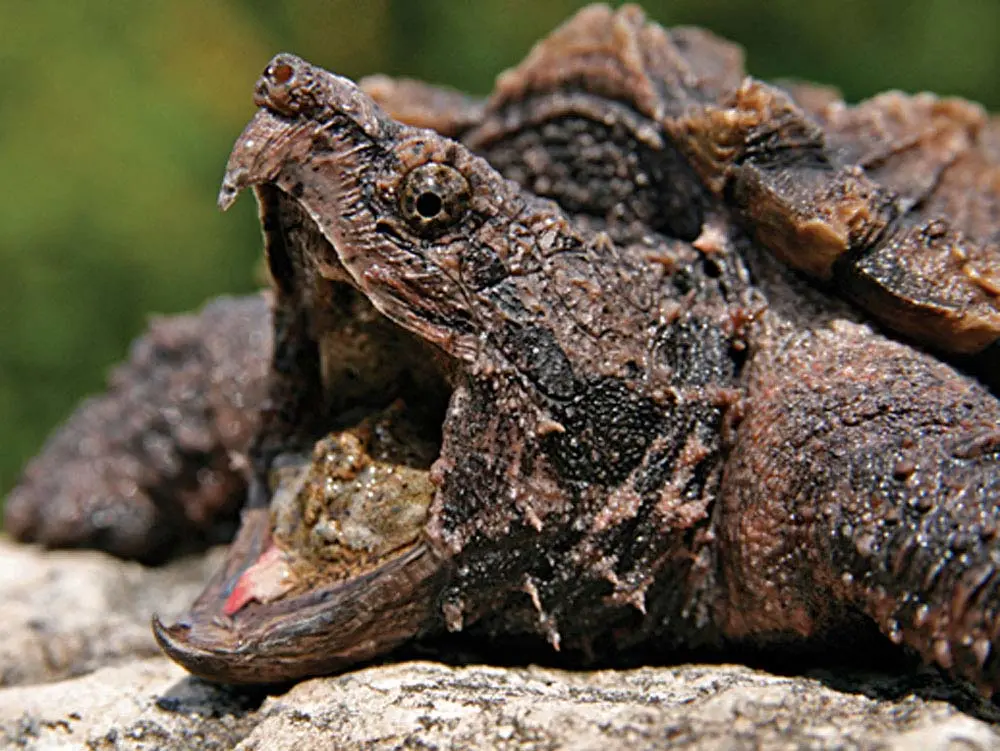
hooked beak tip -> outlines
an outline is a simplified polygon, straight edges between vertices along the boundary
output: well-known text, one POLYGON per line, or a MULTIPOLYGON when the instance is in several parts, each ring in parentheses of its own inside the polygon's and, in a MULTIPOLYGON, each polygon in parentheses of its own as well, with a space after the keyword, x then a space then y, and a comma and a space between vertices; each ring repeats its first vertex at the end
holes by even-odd
POLYGON ((163 651, 172 656, 177 653, 180 646, 177 638, 181 631, 186 631, 190 629, 190 625, 183 623, 176 623, 170 626, 163 623, 158 614, 152 616, 151 626, 154 637, 156 641, 163 651))

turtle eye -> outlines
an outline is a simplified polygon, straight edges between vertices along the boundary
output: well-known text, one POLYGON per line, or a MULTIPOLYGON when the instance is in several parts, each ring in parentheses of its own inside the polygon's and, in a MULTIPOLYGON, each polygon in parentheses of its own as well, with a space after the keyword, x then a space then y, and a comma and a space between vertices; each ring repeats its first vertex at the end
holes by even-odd
POLYGON ((429 235, 441 232, 461 220, 467 210, 470 196, 469 184, 463 175, 456 169, 448 165, 434 162, 415 167, 404 178, 400 195, 400 211, 407 222, 417 233, 429 235))

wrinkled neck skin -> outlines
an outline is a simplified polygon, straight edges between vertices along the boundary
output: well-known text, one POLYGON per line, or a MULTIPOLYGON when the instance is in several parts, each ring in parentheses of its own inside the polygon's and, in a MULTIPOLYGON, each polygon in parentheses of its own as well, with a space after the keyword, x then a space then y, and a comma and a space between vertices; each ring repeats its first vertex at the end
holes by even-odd
MULTIPOLYGON (((186 621, 188 633, 157 626, 157 636, 171 655, 205 677, 238 681, 280 680, 337 669, 377 655, 415 635, 476 627, 492 634, 538 634, 557 649, 579 649, 590 655, 625 648, 655 635, 690 645, 718 639, 709 626, 715 571, 710 523, 725 450, 723 439, 743 358, 743 329, 753 307, 745 273, 733 253, 706 257, 688 243, 649 233, 617 243, 592 220, 568 218, 555 204, 524 192, 456 142, 392 122, 349 82, 287 55, 273 61, 257 90, 261 109, 234 148, 219 201, 226 207, 241 189, 254 186, 260 201, 271 270, 279 293, 273 401, 254 457, 263 478, 293 433, 302 437, 302 416, 319 393, 326 419, 355 400, 377 400, 377 392, 423 362, 432 362, 452 389, 441 430, 441 453, 429 471, 435 489, 425 522, 412 546, 388 563, 306 598, 313 614, 295 629, 286 624, 297 615, 290 601, 233 613, 229 634, 203 632, 186 621), (329 301, 338 295, 378 312, 367 340, 384 343, 395 337, 426 357, 402 358, 383 384, 346 391, 334 354, 322 343, 345 324, 329 301), (448 165, 468 182, 468 195, 459 219, 432 233, 414 231, 399 214, 405 175, 428 162, 448 165), (390 625, 380 634, 375 615, 354 631, 322 608, 346 611, 352 624, 370 610, 390 625)), ((206 616, 247 568, 232 562, 195 606, 193 620, 206 616)), ((250 562, 266 549, 268 535, 257 530, 258 541, 235 545, 250 562)), ((306 442, 322 433, 322 420, 304 431, 306 442)))

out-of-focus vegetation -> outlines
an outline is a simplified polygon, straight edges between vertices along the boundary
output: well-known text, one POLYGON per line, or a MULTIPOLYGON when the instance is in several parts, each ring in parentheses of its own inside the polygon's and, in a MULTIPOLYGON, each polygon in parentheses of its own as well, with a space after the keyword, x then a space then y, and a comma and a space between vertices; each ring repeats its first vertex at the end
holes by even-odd
MULTIPOLYGON (((231 143, 252 113, 251 92, 256 77, 273 52, 287 49, 349 77, 378 71, 420 77, 485 94, 498 71, 518 61, 534 41, 585 3, 567 0, 197 0, 0 1, 0 306, 0 497, 11 487, 23 462, 83 395, 100 389, 108 366, 125 355, 128 341, 142 329, 150 313, 188 310, 214 294, 254 289, 259 236, 250 199, 224 217, 215 210, 216 187, 231 143)), ((1000 4, 994 0, 847 0, 837 3, 804 3, 799 0, 658 0, 644 3, 649 15, 665 24, 700 24, 747 46, 750 70, 761 77, 794 77, 836 84, 853 100, 887 87, 967 95, 996 108, 1000 101, 1000 4)))

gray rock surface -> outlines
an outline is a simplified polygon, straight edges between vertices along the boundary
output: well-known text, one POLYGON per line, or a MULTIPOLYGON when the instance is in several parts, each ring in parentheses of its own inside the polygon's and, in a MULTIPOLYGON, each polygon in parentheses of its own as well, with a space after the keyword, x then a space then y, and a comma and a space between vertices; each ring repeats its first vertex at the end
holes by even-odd
POLYGON ((231 749, 249 733, 257 721, 251 711, 257 703, 253 696, 207 684, 188 677, 182 668, 161 657, 126 662, 120 666, 103 668, 82 677, 50 683, 20 686, 0 690, 0 748, 61 749, 231 749))
POLYGON ((970 749, 1000 746, 1000 735, 987 724, 961 714, 947 704, 908 697, 891 703, 838 692, 811 678, 783 678, 732 665, 570 673, 545 669, 453 668, 427 663, 409 663, 360 671, 333 679, 305 681, 281 697, 268 699, 259 711, 260 722, 238 748, 255 750, 317 748, 333 736, 342 747, 360 748, 373 741, 380 748, 610 749, 701 748, 950 748, 949 743, 966 743, 970 749))
POLYGON ((211 572, 220 565, 222 548, 207 555, 183 559, 155 570, 90 551, 44 551, 35 547, 19 545, 0 536, 0 686, 42 682, 86 673, 100 666, 138 657, 150 657, 160 655, 148 623, 154 610, 169 619, 182 612, 198 594, 211 572))
POLYGON ((392 664, 304 682, 276 697, 204 683, 156 654, 147 623, 153 608, 168 616, 184 608, 218 560, 218 553, 149 570, 89 552, 45 552, 0 540, 0 725, 0 748, 114 749, 485 748, 513 749, 710 748, 839 748, 952 749, 1000 748, 1000 712, 962 686, 944 683, 933 672, 912 676, 854 675, 814 672, 806 676, 783 677, 741 666, 721 665, 575 673, 541 668, 452 667, 424 662, 392 664))

